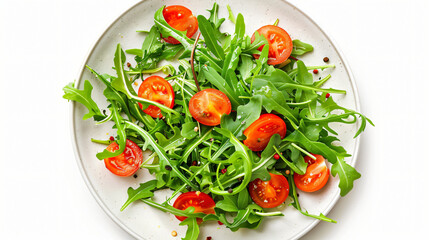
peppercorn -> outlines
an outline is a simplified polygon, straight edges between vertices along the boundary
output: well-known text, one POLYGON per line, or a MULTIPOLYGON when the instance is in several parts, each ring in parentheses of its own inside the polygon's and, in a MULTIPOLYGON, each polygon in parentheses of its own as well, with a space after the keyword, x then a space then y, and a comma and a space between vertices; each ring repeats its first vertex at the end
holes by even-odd
POLYGON ((327 93, 326 96, 326 98, 329 98, 330 97, 330 93, 327 93))
POLYGON ((138 177, 137 174, 134 174, 133 177, 136 178, 138 177))
POLYGON ((276 160, 280 159, 279 153, 278 155, 277 153, 273 156, 275 160, 276 160))
POLYGON ((127 67, 131 67, 131 65, 128 61, 127 63, 127 67))
POLYGON ((222 169, 221 168, 221 173, 224 174, 228 171, 227 170, 226 168, 222 169))
POLYGON ((319 70, 318 72, 318 69, 314 69, 313 72, 314 74, 318 74, 319 70))
POLYGON ((325 62, 329 62, 329 58, 328 57, 324 57, 323 60, 325 62))
POLYGON ((115 140, 113 136, 110 136, 109 140, 112 141, 114 141, 115 140))
POLYGON ((228 193, 232 193, 233 191, 232 187, 231 189, 230 187, 228 190, 228 193))
POLYGON ((171 171, 172 169, 172 167, 168 165, 166 165, 165 168, 166 170, 171 171))

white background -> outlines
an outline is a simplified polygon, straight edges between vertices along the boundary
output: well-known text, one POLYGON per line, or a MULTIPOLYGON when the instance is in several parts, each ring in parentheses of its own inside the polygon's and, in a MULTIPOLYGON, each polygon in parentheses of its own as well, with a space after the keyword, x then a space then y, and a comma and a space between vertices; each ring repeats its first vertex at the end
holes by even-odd
MULTIPOLYGON (((98 37, 113 20, 137 1, 133 0, 72 0, 55 1, 43 0, 0 1, 0 239, 132 239, 129 235, 115 224, 96 203, 83 181, 75 161, 71 143, 69 121, 69 105, 62 97, 62 87, 76 78, 89 49, 98 37)), ((356 167, 362 174, 351 193, 341 199, 328 216, 339 221, 337 224, 321 223, 302 239, 372 239, 379 238, 404 239, 423 238, 426 234, 429 211, 428 177, 429 159, 426 151, 429 147, 428 124, 429 82, 427 78, 429 46, 429 1, 407 0, 294 0, 290 1, 308 14, 334 38, 350 63, 356 79, 361 99, 362 111, 373 120, 377 127, 368 127, 361 139, 360 155, 356 167)))

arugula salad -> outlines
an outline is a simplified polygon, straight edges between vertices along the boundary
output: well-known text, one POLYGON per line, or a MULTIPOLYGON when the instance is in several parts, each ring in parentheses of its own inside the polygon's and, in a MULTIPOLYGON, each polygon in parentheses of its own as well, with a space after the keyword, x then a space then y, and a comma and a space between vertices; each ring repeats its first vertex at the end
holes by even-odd
POLYGON ((245 21, 242 14, 234 15, 229 6, 229 24, 235 24, 235 32, 229 33, 220 31, 226 19, 218 17, 219 5, 215 2, 207 19, 202 15, 194 16, 191 10, 180 5, 164 6, 154 13, 154 24, 149 31, 139 31, 135 34, 147 34, 141 48, 123 50, 118 43, 112 64, 117 75, 102 74, 86 66, 106 87, 103 93, 108 104, 107 110, 101 110, 91 96, 93 87, 87 79, 81 91, 71 83, 64 87, 64 98, 83 104, 88 110, 83 119, 93 118, 96 124, 113 123, 113 128, 117 130, 117 135, 108 139, 91 139, 95 143, 108 145, 105 150, 96 154, 110 172, 122 177, 131 177, 140 169, 147 169, 154 179, 141 184, 137 189, 128 188, 128 198, 121 211, 137 200, 165 212, 175 215, 180 224, 189 226, 184 239, 198 239, 200 225, 207 221, 216 221, 233 231, 243 228, 256 229, 265 217, 283 217, 282 212, 275 209, 289 199, 290 205, 306 216, 329 222, 336 222, 320 213, 309 213, 299 204, 298 191, 313 192, 320 190, 325 186, 331 175, 339 177, 340 195, 344 196, 352 190, 354 181, 362 176, 344 160, 351 156, 338 143, 337 132, 330 127, 329 123, 360 124, 355 137, 363 132, 367 123, 374 124, 359 112, 338 105, 331 94, 347 94, 342 90, 322 87, 332 76, 323 74, 323 69, 334 68, 326 56, 320 66, 308 66, 298 58, 305 54, 311 54, 313 46, 297 39, 293 40, 278 21, 259 28, 250 36, 246 35, 245 21), (172 189, 172 195, 163 202, 155 202, 152 198, 155 192, 164 189, 172 189), (127 62, 126 55, 134 57, 135 65, 127 62), (142 158, 145 150, 151 151, 149 157, 142 158))

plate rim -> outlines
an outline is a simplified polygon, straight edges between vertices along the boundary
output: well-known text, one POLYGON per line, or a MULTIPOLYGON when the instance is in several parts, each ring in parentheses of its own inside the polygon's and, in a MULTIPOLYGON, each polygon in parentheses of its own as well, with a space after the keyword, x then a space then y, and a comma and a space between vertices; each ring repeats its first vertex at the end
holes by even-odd
MULTIPOLYGON (((142 237, 131 229, 125 224, 109 209, 101 198, 97 193, 88 176, 83 166, 82 159, 78 148, 75 124, 75 102, 70 100, 70 128, 74 155, 80 172, 85 183, 90 192, 98 204, 109 217, 120 227, 133 237, 137 239, 142 239, 142 237)), ((287 0, 280 0, 285 4, 289 5, 301 14, 317 27, 327 40, 332 43, 332 48, 337 52, 347 74, 349 78, 354 95, 354 102, 357 112, 360 112, 361 107, 360 100, 356 83, 352 70, 345 56, 334 39, 317 23, 305 12, 287 0)), ((110 21, 108 25, 99 37, 91 44, 82 64, 80 68, 78 77, 75 83, 76 87, 80 83, 87 65, 89 58, 93 53, 95 49, 106 34, 113 26, 116 23, 129 12, 136 7, 147 0, 142 0, 132 5, 117 17, 113 17, 113 21, 110 21)), ((355 138, 354 150, 349 164, 354 167, 359 154, 360 142, 360 135, 355 138)), ((295 235, 290 238, 293 239, 298 239, 302 237, 317 225, 322 220, 314 219, 312 223, 295 235)), ((340 198, 340 189, 338 188, 335 194, 335 196, 328 205, 322 212, 326 216, 336 204, 340 198)))

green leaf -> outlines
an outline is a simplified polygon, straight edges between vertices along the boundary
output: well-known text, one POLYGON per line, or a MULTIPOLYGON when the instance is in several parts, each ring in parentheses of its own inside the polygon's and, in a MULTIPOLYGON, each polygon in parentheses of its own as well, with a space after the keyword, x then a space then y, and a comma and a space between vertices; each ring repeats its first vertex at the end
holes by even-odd
POLYGON ((198 135, 198 133, 199 132, 195 131, 195 127, 197 127, 197 123, 195 122, 187 122, 182 125, 182 129, 181 132, 182 136, 186 138, 187 139, 192 139, 198 135))
MULTIPOLYGON (((268 44, 268 42, 264 35, 260 35, 257 31, 255 31, 254 36, 255 36, 254 41, 245 48, 243 50, 244 53, 254 54, 258 54, 260 53, 257 49, 263 45, 266 44, 268 44)), ((250 44, 250 37, 248 40, 250 44)))
POLYGON ((276 89, 273 83, 267 81, 259 78, 255 78, 253 82, 254 90, 254 94, 262 96, 263 103, 263 107, 269 112, 274 110, 280 113, 287 118, 294 128, 297 129, 298 120, 297 117, 298 114, 297 109, 292 109, 286 104, 286 100, 282 92, 276 89))
POLYGON ((238 98, 235 94, 235 91, 228 85, 226 83, 225 79, 220 76, 216 70, 209 66, 202 68, 202 71, 207 80, 215 86, 227 96, 231 102, 233 109, 236 109, 242 102, 242 100, 238 98))
POLYGON ((236 22, 236 20, 229 5, 227 4, 228 13, 229 13, 228 19, 233 23, 235 24, 236 22))
MULTIPOLYGON (((241 57, 241 64, 239 64, 238 69, 243 79, 244 80, 248 79, 251 75, 251 70, 253 70, 254 66, 253 59, 251 56, 242 54, 241 57)), ((286 72, 285 74, 287 75, 286 72)))
POLYGON ((127 98, 117 91, 112 87, 110 82, 103 76, 99 74, 89 66, 86 66, 96 77, 106 85, 106 88, 103 93, 105 97, 109 100, 113 100, 119 103, 122 110, 127 114, 129 120, 130 119, 131 119, 130 113, 127 102, 127 98))
POLYGON ((360 173, 356 171, 356 169, 351 166, 344 161, 343 158, 339 158, 337 162, 332 165, 331 170, 332 175, 334 176, 338 175, 340 179, 339 187, 341 190, 340 196, 344 196, 353 189, 353 182, 361 177, 360 173))
POLYGON ((121 154, 125 150, 126 142, 126 134, 125 129, 123 123, 122 124, 123 119, 115 102, 113 100, 111 103, 111 107, 109 108, 113 115, 112 117, 114 122, 117 129, 118 141, 119 149, 113 152, 111 152, 106 149, 105 149, 101 152, 96 154, 96 157, 100 160, 117 156, 121 154))
POLYGON ((134 189, 130 187, 127 192, 128 194, 128 199, 124 204, 120 210, 122 211, 134 201, 154 196, 153 190, 155 190, 157 184, 157 180, 150 180, 150 181, 143 183, 139 184, 141 186, 136 189, 134 189))
POLYGON ((164 212, 167 212, 177 216, 182 216, 190 218, 203 218, 207 215, 203 213, 195 213, 194 210, 196 210, 192 207, 188 207, 187 209, 183 210, 181 210, 177 209, 170 205, 166 204, 161 204, 157 203, 152 200, 148 199, 141 199, 141 201, 149 205, 150 206, 155 208, 164 212))
POLYGON ((307 43, 305 43, 297 39, 292 41, 293 43, 293 49, 291 54, 295 56, 299 56, 305 54, 305 53, 313 51, 313 46, 307 43))
POLYGON ((225 54, 221 46, 215 36, 214 30, 211 24, 204 16, 200 15, 197 18, 199 26, 199 30, 200 30, 208 49, 217 57, 220 59, 225 59, 225 54))
POLYGON ((236 212, 238 211, 238 207, 236 203, 237 199, 237 197, 235 196, 229 196, 225 195, 227 196, 223 196, 224 199, 217 202, 216 203, 216 207, 223 210, 227 212, 236 212))
POLYGON ((308 151, 314 154, 318 154, 323 156, 328 159, 329 162, 333 163, 337 162, 338 155, 342 156, 342 155, 336 152, 323 143, 315 141, 312 141, 306 137, 303 133, 298 130, 295 130, 284 139, 283 141, 292 142, 300 144, 302 146, 308 151))
POLYGON ((80 103, 84 105, 88 110, 89 112, 83 116, 83 120, 93 117, 95 121, 96 120, 100 120, 104 118, 105 117, 100 111, 100 110, 97 105, 92 99, 91 97, 91 93, 93 88, 91 84, 88 80, 85 80, 84 85, 84 89, 80 90, 74 87, 74 83, 70 83, 66 86, 63 89, 64 93, 63 98, 69 100, 75 101, 80 103))
POLYGON ((179 224, 182 225, 187 225, 188 227, 185 238, 182 238, 182 240, 197 240, 199 235, 199 226, 197 223, 197 222, 196 218, 188 218, 186 219, 179 224))
POLYGON ((161 54, 163 45, 160 40, 160 32, 159 32, 157 27, 156 26, 152 26, 148 35, 145 39, 142 45, 142 50, 143 56, 141 57, 145 57, 150 56, 156 54, 161 54))
POLYGON ((233 133, 233 135, 239 138, 242 136, 242 132, 255 121, 259 118, 261 112, 262 102, 262 98, 259 96, 253 96, 250 100, 246 105, 240 105, 237 109, 237 116, 234 122, 232 115, 226 115, 222 116, 221 122, 221 126, 223 129, 227 129, 233 133))
POLYGON ((125 128, 133 130, 145 139, 145 143, 150 145, 157 154, 160 161, 161 168, 165 168, 166 165, 168 165, 172 168, 172 172, 174 172, 182 181, 190 186, 195 190, 199 190, 199 188, 194 184, 178 170, 178 169, 175 163, 174 165, 167 155, 164 149, 157 143, 156 143, 154 138, 147 132, 134 123, 127 121, 125 121, 125 128))
POLYGON ((181 131, 177 126, 173 127, 173 136, 167 139, 162 133, 158 132, 155 133, 155 137, 158 139, 158 143, 164 150, 165 151, 173 150, 183 145, 186 141, 186 139, 181 135, 181 131))
POLYGON ((238 209, 245 209, 252 201, 251 199, 248 191, 247 188, 245 188, 238 194, 237 205, 238 209))

